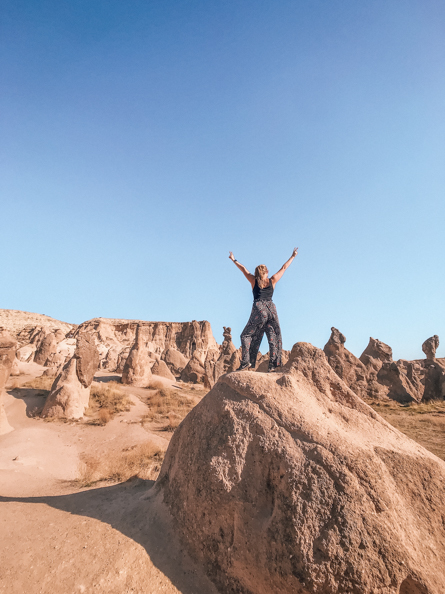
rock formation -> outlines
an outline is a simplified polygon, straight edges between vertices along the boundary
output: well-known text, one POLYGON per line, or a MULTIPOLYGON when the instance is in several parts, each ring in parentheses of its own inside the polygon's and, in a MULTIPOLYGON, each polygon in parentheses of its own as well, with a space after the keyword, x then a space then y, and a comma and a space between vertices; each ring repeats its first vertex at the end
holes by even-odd
POLYGON ((343 346, 347 339, 337 328, 331 327, 331 335, 323 350, 331 367, 344 382, 357 394, 362 397, 367 395, 367 371, 364 364, 348 350, 343 346))
POLYGON ((240 358, 239 353, 232 341, 231 331, 231 327, 223 327, 223 342, 219 350, 209 350, 204 364, 205 374, 205 378, 204 382, 207 387, 211 389, 221 375, 234 371, 240 366, 240 358))
MULTIPOLYGON (((377 375, 377 381, 382 387, 387 389, 385 395, 391 399, 402 403, 406 403, 414 401, 419 402, 422 400, 424 389, 420 379, 420 375, 413 364, 409 362, 395 361, 391 362, 383 362, 381 367, 377 375)), ((384 393, 381 389, 380 393, 384 393)))
POLYGON ((210 348, 216 348, 217 344, 212 334, 211 327, 208 321, 179 323, 171 322, 150 322, 140 321, 97 318, 83 323, 73 332, 73 336, 85 331, 93 333, 99 346, 103 345, 104 349, 101 355, 102 367, 111 371, 115 371, 118 364, 117 359, 122 350, 132 346, 136 339, 136 333, 138 326, 143 327, 144 343, 148 350, 154 354, 161 355, 171 348, 180 352, 188 361, 195 351, 201 356, 205 356, 210 348))
POLYGON ((155 375, 174 381, 175 380, 175 376, 171 373, 167 365, 164 360, 158 359, 154 364, 151 370, 152 374, 155 375))
POLYGON ((293 346, 284 374, 232 373, 222 376, 214 387, 192 411, 173 434, 153 495, 162 498, 189 553, 203 566, 220 591, 242 594, 280 594, 284 592, 306 594, 437 594, 443 593, 445 558, 445 463, 388 424, 349 389, 330 367, 323 352, 304 342, 293 346))
POLYGON ((427 339, 422 345, 422 350, 425 354, 427 360, 434 361, 436 357, 436 351, 439 345, 439 336, 435 335, 427 339))
POLYGON ((47 333, 36 350, 34 358, 34 362, 43 365, 47 365, 48 360, 49 360, 55 355, 57 348, 58 343, 62 341, 66 337, 60 330, 50 331, 52 332, 47 333))
POLYGON ((156 360, 146 346, 147 342, 147 338, 145 333, 146 327, 142 325, 138 325, 136 333, 136 339, 125 363, 122 375, 122 383, 139 387, 146 387, 152 375, 151 369, 156 360))
POLYGON ((0 328, 0 435, 5 434, 13 430, 13 429, 8 422, 4 407, 4 402, 5 386, 10 374, 16 355, 17 341, 4 329, 0 328))
POLYGON ((180 376, 182 371, 186 366, 188 362, 184 355, 174 348, 170 347, 163 353, 162 358, 165 362, 173 375, 173 376, 178 377, 180 376))
POLYGON ((74 355, 63 367, 54 382, 42 412, 42 417, 82 418, 89 403, 90 387, 99 365, 99 356, 94 338, 91 334, 83 333, 77 336, 77 343, 74 355))
POLYGON ((197 353, 195 352, 191 358, 188 362, 186 366, 182 371, 180 377, 181 381, 192 383, 204 383, 205 373, 204 363, 197 353))

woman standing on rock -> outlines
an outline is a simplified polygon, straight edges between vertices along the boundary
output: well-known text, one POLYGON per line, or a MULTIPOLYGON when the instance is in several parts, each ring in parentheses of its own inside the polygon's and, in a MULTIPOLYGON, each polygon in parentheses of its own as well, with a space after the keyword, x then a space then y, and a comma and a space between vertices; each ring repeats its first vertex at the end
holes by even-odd
POLYGON ((233 253, 229 251, 229 257, 241 271, 252 286, 254 301, 251 314, 248 322, 241 335, 242 351, 242 360, 238 371, 255 367, 258 352, 264 333, 266 333, 269 345, 269 373, 281 367, 282 343, 280 327, 276 308, 272 298, 275 286, 298 253, 298 248, 294 248, 292 255, 275 275, 269 278, 267 266, 263 265, 257 266, 253 275, 240 263, 234 258, 233 253))

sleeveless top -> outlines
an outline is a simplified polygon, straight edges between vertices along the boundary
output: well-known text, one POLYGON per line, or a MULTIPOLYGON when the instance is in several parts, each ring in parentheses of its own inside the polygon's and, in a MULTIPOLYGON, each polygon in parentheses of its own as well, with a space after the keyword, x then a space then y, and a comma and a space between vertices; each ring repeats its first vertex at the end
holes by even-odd
POLYGON ((258 284, 257 279, 255 279, 255 284, 253 290, 254 302, 259 301, 267 301, 272 300, 274 289, 272 283, 269 278, 269 285, 264 288, 260 288, 258 284))

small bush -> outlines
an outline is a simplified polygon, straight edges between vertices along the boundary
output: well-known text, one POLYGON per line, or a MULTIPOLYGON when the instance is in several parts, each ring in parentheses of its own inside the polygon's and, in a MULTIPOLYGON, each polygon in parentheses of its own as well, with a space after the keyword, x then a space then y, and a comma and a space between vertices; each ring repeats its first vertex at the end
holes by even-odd
POLYGON ((79 469, 79 474, 76 482, 79 487, 87 487, 100 481, 124 482, 135 476, 147 480, 155 480, 159 473, 165 453, 163 450, 151 442, 146 442, 118 452, 109 454, 105 457, 93 456, 86 456, 81 463, 79 469))
POLYGON ((163 387, 147 399, 147 403, 149 407, 149 412, 143 417, 143 422, 151 421, 163 423, 162 422, 166 423, 165 430, 173 431, 180 423, 183 419, 198 402, 199 398, 184 395, 175 390, 163 387))
POLYGON ((106 409, 111 419, 115 414, 129 410, 132 403, 131 399, 126 392, 119 388, 119 384, 113 382, 114 385, 109 386, 112 382, 105 384, 92 384, 90 395, 90 409, 94 410, 101 409, 106 409))
POLYGON ((101 425, 105 425, 110 421, 112 417, 110 412, 108 408, 100 408, 98 418, 100 426, 101 425))
POLYGON ((151 389, 160 390, 164 388, 164 384, 162 381, 152 379, 154 380, 150 380, 147 386, 147 388, 151 389))

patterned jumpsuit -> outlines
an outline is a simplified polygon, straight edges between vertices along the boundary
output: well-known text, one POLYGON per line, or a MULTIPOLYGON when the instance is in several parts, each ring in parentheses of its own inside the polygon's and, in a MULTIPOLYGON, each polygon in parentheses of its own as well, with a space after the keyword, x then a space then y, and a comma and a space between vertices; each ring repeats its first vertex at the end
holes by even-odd
POLYGON ((282 345, 281 331, 278 318, 276 307, 272 300, 272 296, 274 290, 270 282, 268 287, 261 289, 258 285, 257 280, 255 280, 255 285, 253 289, 254 299, 252 310, 249 320, 241 335, 242 353, 242 364, 250 363, 253 368, 255 366, 259 348, 265 332, 269 345, 269 369, 274 368, 281 365, 282 345))

